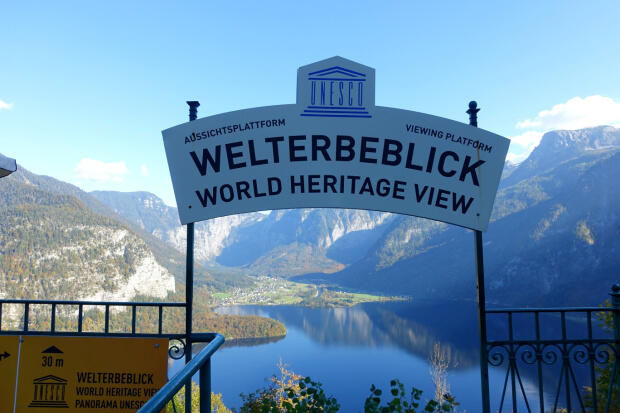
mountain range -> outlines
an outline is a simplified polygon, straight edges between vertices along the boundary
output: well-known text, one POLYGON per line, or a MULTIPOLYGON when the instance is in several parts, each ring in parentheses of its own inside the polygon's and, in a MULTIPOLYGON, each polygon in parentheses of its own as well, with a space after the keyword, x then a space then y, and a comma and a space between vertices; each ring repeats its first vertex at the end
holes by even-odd
MULTIPOLYGON (((606 299, 611 284, 620 280, 620 190, 615 181, 620 176, 620 129, 606 126, 572 131, 553 131, 544 135, 538 147, 520 165, 506 164, 488 231, 483 234, 487 297, 493 305, 595 305, 606 299)), ((475 299, 474 239, 472 231, 417 217, 362 210, 300 209, 253 213, 219 218, 195 224, 195 256, 197 261, 197 283, 221 292, 234 286, 252 286, 252 275, 269 275, 327 284, 336 288, 413 296, 414 299, 475 299)), ((185 229, 180 225, 176 209, 146 191, 129 193, 96 191, 88 194, 76 187, 48 177, 36 176, 23 169, 0 181, 0 293, 25 295, 7 287, 7 280, 14 279, 16 250, 19 256, 47 257, 48 261, 37 258, 39 277, 56 279, 68 271, 72 274, 101 267, 97 274, 109 274, 95 279, 81 290, 114 291, 131 289, 124 287, 146 256, 180 283, 184 278, 185 229), (69 253, 75 242, 87 250, 80 250, 81 265, 69 253), (91 251, 97 258, 89 261, 81 251, 91 251), (64 264, 52 273, 46 272, 49 266, 64 264), (111 277, 115 282, 106 286, 105 280, 111 277), (71 234, 71 242, 60 235, 71 234)), ((39 295, 55 297, 56 280, 37 289, 39 295)), ((37 269, 22 259, 20 275, 37 269)))
MULTIPOLYGON (((483 234, 487 296, 491 303, 517 305, 576 305, 597 304, 606 299, 611 284, 618 281, 620 264, 620 188, 613 182, 620 173, 620 130, 609 125, 579 130, 548 132, 527 159, 519 165, 506 163, 495 203, 489 230, 483 234)), ((403 294, 416 298, 473 299, 475 295, 474 239, 471 231, 426 219, 371 211, 328 209, 273 210, 269 215, 249 214, 214 219, 196 226, 196 255, 206 267, 241 269, 244 273, 288 277, 299 281, 324 283, 338 287, 388 294, 403 294)), ((181 235, 175 208, 167 207, 153 194, 141 193, 143 208, 137 208, 130 198, 138 194, 107 193, 92 194, 127 218, 135 211, 134 221, 150 222, 148 231, 181 251, 184 247, 182 236, 170 236, 172 228, 181 235), (175 218, 162 226, 147 217, 156 208, 146 208, 147 203, 166 209, 162 216, 175 218)))
MULTIPOLYGON (((505 170, 496 199, 489 229, 483 236, 487 299, 497 305, 596 305, 607 298, 611 285, 620 279, 620 187, 615 183, 620 173, 620 130, 612 127, 597 127, 574 131, 556 131, 545 134, 539 145, 522 164, 505 170)), ((471 231, 414 218, 400 216, 392 223, 392 227, 365 257, 336 275, 332 283, 388 292, 405 291, 415 297, 470 298, 475 296, 474 241, 471 231)))
MULTIPOLYGON (((119 215, 91 195, 72 185, 47 176, 35 175, 21 166, 13 174, 0 180, 0 298, 76 299, 87 300, 131 300, 138 297, 164 299, 183 289, 185 274, 185 257, 129 220, 119 215)), ((250 278, 231 272, 225 277, 215 277, 198 264, 195 270, 197 286, 204 285, 216 291, 225 290, 235 286, 253 285, 250 278)))

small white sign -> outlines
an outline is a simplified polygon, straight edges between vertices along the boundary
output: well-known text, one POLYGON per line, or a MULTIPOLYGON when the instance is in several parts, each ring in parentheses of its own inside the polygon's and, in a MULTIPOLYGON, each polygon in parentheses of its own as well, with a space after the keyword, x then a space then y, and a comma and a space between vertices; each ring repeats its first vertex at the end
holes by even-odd
POLYGON ((299 68, 297 82, 297 103, 302 109, 301 116, 308 117, 367 118, 371 118, 375 107, 375 73, 374 69, 349 60, 338 57, 328 59, 299 68))
POLYGON ((432 115, 374 105, 374 69, 336 57, 299 68, 297 104, 256 108, 221 114, 185 123, 163 131, 164 143, 180 217, 182 224, 228 215, 254 211, 290 208, 325 207, 377 210, 424 217, 479 230, 486 231, 510 140, 478 128, 432 115))

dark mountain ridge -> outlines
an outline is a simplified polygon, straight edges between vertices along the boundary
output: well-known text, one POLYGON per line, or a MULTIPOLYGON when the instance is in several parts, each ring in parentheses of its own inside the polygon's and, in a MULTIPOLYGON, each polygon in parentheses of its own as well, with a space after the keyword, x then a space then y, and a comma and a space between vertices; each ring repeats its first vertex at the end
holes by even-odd
POLYGON ((543 172, 558 165, 563 162, 590 152, 604 151, 620 145, 620 129, 609 126, 600 126, 596 127, 577 130, 558 130, 545 133, 542 138, 540 143, 532 152, 527 159, 517 166, 511 174, 500 182, 500 187, 509 186, 532 176, 543 172))
MULTIPOLYGON (((617 281, 620 262, 620 189, 612 183, 620 176, 620 130, 610 127, 599 127, 576 131, 558 131, 545 134, 538 148, 501 183, 488 232, 484 234, 487 298, 493 302, 517 305, 596 305, 606 298, 611 284, 617 281)), ((422 298, 473 298, 475 277, 473 257, 473 236, 469 230, 438 224, 434 233, 427 227, 419 239, 405 236, 413 227, 432 225, 418 218, 400 216, 393 223, 393 229, 376 243, 372 254, 331 277, 314 275, 305 279, 318 279, 349 287, 394 293, 403 293, 422 298), (387 267, 381 264, 387 260, 395 263, 387 267)))

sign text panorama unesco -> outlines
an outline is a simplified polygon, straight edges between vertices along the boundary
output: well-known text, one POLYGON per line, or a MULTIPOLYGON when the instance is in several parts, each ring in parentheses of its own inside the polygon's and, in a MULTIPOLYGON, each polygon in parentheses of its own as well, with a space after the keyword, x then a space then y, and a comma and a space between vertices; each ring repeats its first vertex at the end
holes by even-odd
POLYGON ((167 381, 168 338, 158 338, 26 336, 0 336, 0 351, 5 357, 0 358, 0 412, 10 412, 21 413, 37 411, 85 412, 105 410, 117 412, 134 412, 145 404, 167 381))
POLYGON ((375 106, 375 73, 373 69, 340 57, 334 57, 298 69, 297 104, 262 107, 220 114, 175 126, 162 132, 180 218, 183 224, 228 215, 254 211, 290 208, 325 207, 377 210, 424 217, 478 230, 486 231, 510 140, 492 133, 458 122, 426 114, 399 109, 375 106))

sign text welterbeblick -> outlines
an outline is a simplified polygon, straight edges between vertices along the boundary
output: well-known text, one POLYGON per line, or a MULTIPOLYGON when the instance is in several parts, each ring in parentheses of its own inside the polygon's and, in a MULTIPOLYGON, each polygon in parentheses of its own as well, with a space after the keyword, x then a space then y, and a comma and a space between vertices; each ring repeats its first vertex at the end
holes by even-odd
POLYGON ((221 216, 254 211, 290 208, 327 207, 378 210, 424 217, 479 230, 486 230, 509 144, 507 139, 484 130, 443 118, 411 111, 374 106, 374 69, 339 57, 333 57, 298 69, 297 104, 261 107, 220 114, 185 123, 163 131, 164 143, 181 222, 184 224, 221 216))
POLYGON ((167 382, 168 338, 95 337, 26 336, 0 336, 0 412, 12 412, 16 413, 57 411, 70 413, 79 412, 134 412, 145 404, 167 382))

